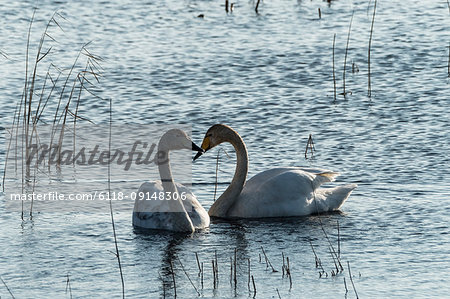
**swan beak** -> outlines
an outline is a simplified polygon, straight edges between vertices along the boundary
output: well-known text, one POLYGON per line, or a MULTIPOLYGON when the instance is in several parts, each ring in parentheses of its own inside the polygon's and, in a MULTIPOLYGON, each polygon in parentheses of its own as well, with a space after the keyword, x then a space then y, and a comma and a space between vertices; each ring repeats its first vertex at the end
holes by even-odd
POLYGON ((202 143, 201 147, 204 152, 205 152, 211 148, 210 142, 210 138, 209 137, 205 137, 202 143))
POLYGON ((197 151, 203 153, 203 149, 198 146, 193 142, 192 143, 192 149, 193 151, 197 151))
POLYGON ((199 158, 203 153, 203 149, 202 151, 198 151, 196 155, 193 159, 194 162, 197 158, 199 158))
POLYGON ((194 161, 203 154, 204 150, 203 152, 203 149, 198 146, 193 142, 192 143, 192 149, 193 151, 197 151, 197 153, 193 160, 194 161))
POLYGON ((193 160, 194 161, 198 158, 205 152, 210 149, 210 142, 209 137, 205 137, 202 143, 202 145, 200 149, 196 155, 193 160))

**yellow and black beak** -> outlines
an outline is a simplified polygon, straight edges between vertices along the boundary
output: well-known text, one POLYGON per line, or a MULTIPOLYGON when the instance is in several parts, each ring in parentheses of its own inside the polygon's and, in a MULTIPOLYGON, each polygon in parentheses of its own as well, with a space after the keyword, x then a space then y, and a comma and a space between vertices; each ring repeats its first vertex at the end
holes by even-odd
POLYGON ((200 149, 196 155, 193 160, 194 161, 201 156, 204 152, 208 151, 211 147, 210 145, 210 141, 209 137, 205 137, 203 141, 200 149))

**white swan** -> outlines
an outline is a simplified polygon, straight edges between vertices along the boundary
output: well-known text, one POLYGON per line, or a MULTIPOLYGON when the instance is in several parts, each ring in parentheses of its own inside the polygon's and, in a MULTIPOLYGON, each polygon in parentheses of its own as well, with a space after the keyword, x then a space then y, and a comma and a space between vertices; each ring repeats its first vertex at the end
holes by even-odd
POLYGON ((178 183, 174 183, 169 162, 169 151, 173 150, 190 149, 197 151, 203 151, 198 146, 194 144, 184 131, 177 129, 171 129, 164 134, 161 138, 158 145, 158 153, 165 153, 161 159, 163 162, 158 163, 159 172, 161 181, 149 182, 143 183, 139 188, 135 202, 132 221, 134 227, 150 229, 159 229, 182 232, 193 232, 197 229, 202 229, 208 227, 210 223, 210 219, 206 211, 198 201, 193 193, 186 187, 178 183), (158 199, 161 193, 163 196, 163 200, 158 199))
MULTIPOLYGON (((223 142, 229 142, 234 146, 237 157, 237 164, 234 176, 231 183, 225 191, 214 203, 209 210, 208 214, 215 217, 228 218, 252 218, 300 216, 331 211, 339 209, 351 193, 358 185, 350 184, 333 188, 319 188, 320 184, 333 181, 339 173, 322 169, 292 167, 271 169, 258 174, 246 182, 248 167, 248 158, 246 146, 239 134, 227 125, 215 124, 206 133, 201 146, 205 152, 223 142)), ((203 152, 199 152, 194 159, 198 158, 203 152)))

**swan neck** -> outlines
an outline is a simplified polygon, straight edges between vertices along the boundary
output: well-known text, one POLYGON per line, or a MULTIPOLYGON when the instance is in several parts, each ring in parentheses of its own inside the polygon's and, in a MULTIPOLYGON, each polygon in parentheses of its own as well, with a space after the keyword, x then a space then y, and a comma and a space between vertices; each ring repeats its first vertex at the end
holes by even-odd
MULTIPOLYGON (((167 203, 171 212, 172 221, 176 226, 178 231, 189 231, 193 232, 195 230, 191 220, 182 203, 179 195, 177 196, 177 200, 173 200, 175 193, 178 193, 177 188, 174 182, 172 175, 170 164, 170 150, 161 145, 161 142, 158 147, 158 153, 161 153, 161 158, 158 162, 158 166, 160 177, 162 184, 164 192, 164 199, 167 203)), ((156 195, 156 200, 160 200, 159 194, 156 195)))
POLYGON ((222 217, 226 217, 231 207, 235 203, 243 189, 246 179, 248 171, 248 155, 245 143, 244 142, 237 132, 233 131, 230 137, 226 141, 231 143, 235 149, 236 152, 237 162, 234 176, 231 183, 225 191, 216 201, 211 207, 209 211, 209 216, 222 217))
POLYGON ((159 173, 160 177, 164 190, 164 192, 176 192, 177 190, 172 175, 170 164, 169 155, 169 151, 165 151, 167 158, 163 161, 159 161, 158 164, 159 173))

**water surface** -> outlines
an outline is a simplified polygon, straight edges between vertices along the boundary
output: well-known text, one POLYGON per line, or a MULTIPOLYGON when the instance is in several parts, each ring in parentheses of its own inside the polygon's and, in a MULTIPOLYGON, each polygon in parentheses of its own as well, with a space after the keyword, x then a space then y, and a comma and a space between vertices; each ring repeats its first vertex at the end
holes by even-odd
MULTIPOLYGON (((88 51, 102 57, 103 76, 95 86, 96 95, 113 101, 114 124, 192 124, 194 141, 200 143, 205 131, 213 124, 219 122, 230 125, 242 135, 249 149, 251 176, 270 167, 300 165, 328 168, 342 172, 336 184, 351 182, 359 185, 339 213, 282 220, 214 221, 209 230, 189 236, 167 234, 144 234, 134 231, 131 225, 131 206, 115 205, 115 219, 127 297, 172 297, 174 292, 168 261, 174 260, 178 298, 197 297, 196 292, 183 271, 180 261, 203 298, 253 297, 253 291, 248 291, 247 262, 250 257, 258 298, 280 298, 317 297, 345 297, 344 276, 349 290, 347 297, 354 297, 346 265, 350 262, 354 283, 360 298, 375 297, 415 298, 444 297, 449 293, 448 280, 450 260, 450 185, 447 172, 449 164, 449 81, 447 72, 450 16, 446 1, 378 1, 371 48, 372 97, 368 98, 368 46, 374 1, 268 1, 261 2, 258 16, 251 1, 236 1, 233 13, 227 14, 222 3, 207 1, 136 1, 67 2, 39 1, 31 36, 30 56, 34 57, 39 39, 48 20, 56 10, 66 19, 56 17, 64 32, 54 25, 50 35, 58 41, 47 61, 68 70, 83 44, 89 42, 88 51), (340 225, 340 253, 345 271, 335 277, 320 278, 310 245, 311 241, 328 274, 335 268, 322 227, 337 248, 337 220, 340 225), (346 81, 347 97, 341 96, 343 68, 348 29, 353 10, 354 14, 347 58, 346 81), (236 289, 230 284, 229 263, 237 248, 238 282, 236 289), (290 259, 293 287, 281 272, 282 252, 290 259), (304 152, 309 133, 314 137, 316 151, 313 159, 305 160, 304 152), (214 290, 211 265, 216 251, 218 257, 219 287, 214 290), (332 45, 336 33, 335 64, 338 97, 334 101, 332 45), (204 265, 204 285, 202 289, 195 258, 196 251, 204 265), (261 245, 278 273, 266 269, 261 245), (353 62, 360 72, 351 72, 353 62)), ((40 213, 22 222, 18 213, 12 213, 1 203, 0 208, 0 275, 16 297, 70 297, 66 288, 68 275, 73 297, 120 297, 121 287, 112 232, 109 213, 40 213)), ((24 0, 5 3, 0 9, 0 49, 6 56, 0 56, 0 126, 10 125, 23 89, 28 25, 34 8, 24 0)), ((193 191, 207 209, 213 202, 216 151, 211 151, 193 165, 193 191)), ((109 102, 85 94, 78 114, 96 123, 105 124, 109 118, 109 102)), ((219 174, 219 182, 230 181, 235 162, 222 155, 219 174)), ((136 190, 141 182, 113 183, 113 190, 136 190)), ((50 121, 56 105, 51 102, 45 120, 50 121)), ((46 75, 43 63, 38 72, 38 79, 46 75)), ((0 295, 8 298, 8 291, 2 285, 0 295)), ((227 185, 219 185, 220 193, 227 185)), ((230 146, 224 147, 233 156, 230 146)), ((5 144, 5 132, 0 137, 5 144)))

